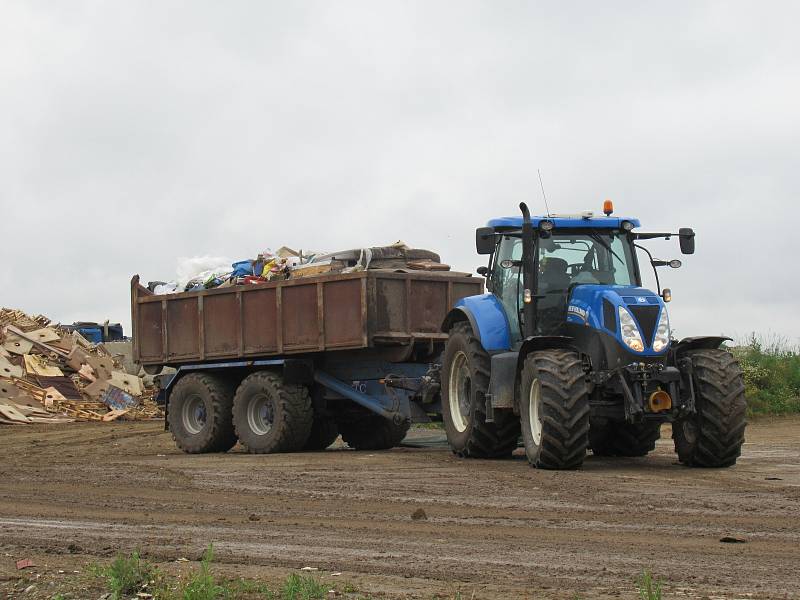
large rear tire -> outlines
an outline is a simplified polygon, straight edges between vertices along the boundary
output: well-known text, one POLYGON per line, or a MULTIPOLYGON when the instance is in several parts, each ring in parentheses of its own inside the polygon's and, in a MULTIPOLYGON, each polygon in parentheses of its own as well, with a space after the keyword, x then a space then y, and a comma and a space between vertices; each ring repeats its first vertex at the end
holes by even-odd
POLYGON ((526 357, 520 381, 520 419, 523 439, 528 460, 532 466, 547 469, 576 469, 582 466, 588 444, 590 410, 588 388, 581 358, 577 353, 569 350, 555 349, 532 352, 526 357))
POLYGON ((655 443, 660 437, 660 430, 661 422, 643 421, 635 424, 614 422, 608 424, 599 431, 595 431, 594 422, 590 428, 589 437, 591 450, 595 456, 641 457, 645 456, 655 449, 655 443))
POLYGON ((267 371, 258 371, 246 377, 239 386, 233 399, 233 423, 240 442, 251 453, 271 453, 299 451, 303 448, 309 437, 313 422, 313 410, 308 390, 305 386, 285 383, 279 374, 267 371))
POLYGON ((340 427, 342 438, 351 448, 358 450, 383 450, 392 448, 400 444, 405 437, 410 427, 410 423, 406 421, 399 424, 377 415, 372 415, 368 417, 354 422, 342 423, 340 427))
POLYGON ((442 380, 442 410, 447 438, 452 451, 461 457, 492 458, 509 457, 517 445, 519 437, 519 421, 511 411, 495 411, 494 422, 486 422, 486 395, 488 391, 491 364, 490 359, 467 322, 458 322, 451 328, 443 357, 442 380))
POLYGON ((237 439, 232 422, 232 400, 233 392, 230 386, 220 378, 201 372, 187 374, 177 382, 171 392, 169 401, 168 416, 169 429, 176 444, 183 452, 192 453, 226 452, 236 444, 237 439))
POLYGON ((719 349, 689 350, 684 354, 692 360, 696 414, 673 424, 673 439, 680 462, 693 467, 707 467, 720 468, 734 465, 741 452, 746 424, 746 403, 744 382, 741 369, 734 357, 727 351, 719 349))

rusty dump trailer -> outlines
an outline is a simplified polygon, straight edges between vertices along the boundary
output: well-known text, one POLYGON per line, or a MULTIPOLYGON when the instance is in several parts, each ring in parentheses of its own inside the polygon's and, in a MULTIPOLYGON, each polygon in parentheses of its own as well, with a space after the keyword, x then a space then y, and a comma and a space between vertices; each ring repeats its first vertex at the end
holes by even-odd
POLYGON ((440 328, 448 312, 458 299, 482 293, 483 281, 463 273, 371 270, 155 296, 134 277, 130 285, 135 359, 151 374, 168 365, 178 370, 165 389, 167 425, 180 448, 188 452, 226 451, 238 442, 253 453, 323 449, 332 443, 340 433, 347 444, 358 449, 380 449, 394 446, 402 440, 412 419, 424 421, 441 412, 437 361, 447 336, 440 328))

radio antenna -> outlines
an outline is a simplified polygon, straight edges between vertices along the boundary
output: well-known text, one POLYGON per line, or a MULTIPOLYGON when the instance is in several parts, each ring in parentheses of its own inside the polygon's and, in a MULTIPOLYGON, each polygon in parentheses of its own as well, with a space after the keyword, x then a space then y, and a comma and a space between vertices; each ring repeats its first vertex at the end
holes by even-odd
POLYGON ((548 217, 552 216, 551 215, 548 204, 546 195, 543 184, 541 173, 539 169, 537 169, 538 177, 539 175, 540 184, 541 188, 548 217))

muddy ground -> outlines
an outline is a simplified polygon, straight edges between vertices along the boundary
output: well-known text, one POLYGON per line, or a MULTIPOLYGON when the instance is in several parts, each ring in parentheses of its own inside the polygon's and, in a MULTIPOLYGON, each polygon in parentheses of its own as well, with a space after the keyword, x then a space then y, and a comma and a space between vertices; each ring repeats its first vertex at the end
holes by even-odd
MULTIPOLYGON (((667 598, 800 598, 800 418, 752 423, 739 465, 726 470, 696 470, 678 466, 666 428, 654 454, 642 459, 588 459, 580 472, 550 472, 531 469, 521 456, 505 461, 461 460, 442 445, 369 453, 339 448, 320 453, 256 456, 240 453, 189 456, 178 452, 159 422, 0 427, 0 597, 49 598, 58 590, 71 590, 75 597, 98 598, 104 587, 86 574, 89 564, 106 564, 117 552, 137 549, 169 571, 193 564, 175 560, 184 557, 194 562, 213 541, 220 573, 275 583, 300 567, 313 566, 324 581, 346 581, 362 595, 380 598, 556 598, 636 598, 634 579, 646 567, 666 581, 667 598), (37 566, 17 572, 14 562, 30 557, 37 566), (724 536, 740 539, 745 543, 722 543, 724 536), (411 518, 421 508, 427 518, 411 518)), ((412 431, 411 438, 430 442, 439 431, 412 431)))

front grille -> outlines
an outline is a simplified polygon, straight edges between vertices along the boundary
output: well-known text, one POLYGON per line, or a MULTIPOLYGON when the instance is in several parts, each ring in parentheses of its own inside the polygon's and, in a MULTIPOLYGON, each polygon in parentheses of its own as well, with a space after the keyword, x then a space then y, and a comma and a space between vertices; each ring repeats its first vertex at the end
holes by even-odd
POLYGON ((603 322, 605 328, 612 332, 616 332, 617 325, 616 318, 617 311, 614 305, 607 299, 603 297, 603 322))
POLYGON ((660 307, 652 305, 629 305, 628 308, 638 322, 640 328, 644 339, 645 347, 650 347, 652 343, 660 307))

